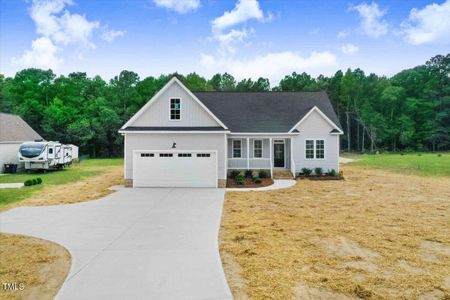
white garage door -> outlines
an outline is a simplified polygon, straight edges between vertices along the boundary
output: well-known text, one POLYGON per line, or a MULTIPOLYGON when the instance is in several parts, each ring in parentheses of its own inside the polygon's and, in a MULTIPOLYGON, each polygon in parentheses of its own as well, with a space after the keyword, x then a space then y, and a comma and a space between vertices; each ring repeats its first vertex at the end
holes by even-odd
POLYGON ((133 187, 217 187, 217 153, 213 151, 143 151, 134 151, 133 160, 133 187))

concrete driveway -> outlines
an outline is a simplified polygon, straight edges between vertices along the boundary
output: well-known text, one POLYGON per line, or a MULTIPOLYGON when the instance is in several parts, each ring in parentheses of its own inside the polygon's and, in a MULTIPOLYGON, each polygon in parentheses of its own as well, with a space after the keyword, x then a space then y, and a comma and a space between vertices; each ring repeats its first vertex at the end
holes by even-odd
POLYGON ((29 235, 57 242, 67 248, 72 256, 72 264, 70 272, 56 298, 61 299, 233 299, 224 275, 218 250, 218 234, 225 189, 149 188, 134 189, 124 188, 102 199, 78 204, 36 207, 20 207, 0 214, 0 231, 29 235))

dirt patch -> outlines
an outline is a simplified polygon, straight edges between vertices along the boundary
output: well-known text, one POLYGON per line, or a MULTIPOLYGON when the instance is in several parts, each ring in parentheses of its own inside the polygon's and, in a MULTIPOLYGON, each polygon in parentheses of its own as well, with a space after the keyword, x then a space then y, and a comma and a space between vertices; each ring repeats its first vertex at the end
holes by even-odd
POLYGON ((294 299, 305 300, 347 300, 356 299, 358 298, 351 297, 341 294, 333 292, 318 288, 314 288, 307 286, 304 282, 300 282, 293 288, 294 299))
POLYGON ((226 187, 229 188, 253 188, 269 186, 273 184, 274 183, 272 179, 270 178, 261 178, 262 182, 258 184, 254 182, 252 178, 245 178, 244 183, 245 184, 239 185, 241 184, 237 184, 235 180, 229 178, 228 180, 227 178, 227 183, 226 187))
POLYGON ((240 265, 234 260, 233 256, 225 252, 222 252, 221 257, 223 266, 227 278, 227 282, 229 283, 234 299, 239 300, 245 300, 249 299, 245 291, 246 285, 245 279, 243 278, 242 273, 243 271, 240 265))
POLYGON ((19 235, 7 234, 0 234, 0 283, 10 283, 23 284, 23 290, 10 290, 0 289, 0 299, 53 299, 56 294, 63 283, 70 269, 71 261, 70 255, 65 248, 55 243, 49 241, 31 237, 19 235))
POLYGON ((124 184, 123 175, 123 167, 111 167, 111 169, 103 172, 101 175, 93 176, 86 179, 72 183, 61 185, 54 185, 48 186, 31 198, 18 203, 21 205, 38 205, 36 206, 44 205, 67 204, 92 200, 101 198, 115 191, 109 188, 114 185, 124 184))
POLYGON ((382 299, 415 299, 430 292, 430 287, 441 291, 445 297, 450 297, 450 292, 445 281, 450 273, 450 260, 448 254, 450 243, 450 230, 448 219, 450 212, 450 179, 439 177, 421 177, 377 170, 364 169, 349 165, 344 165, 345 181, 317 181, 301 180, 292 188, 262 192, 227 192, 220 234, 221 251, 232 255, 242 269, 242 276, 245 281, 245 291, 250 299, 290 299, 299 282, 311 288, 351 297, 382 299), (434 256, 435 261, 427 260, 423 253, 434 256))

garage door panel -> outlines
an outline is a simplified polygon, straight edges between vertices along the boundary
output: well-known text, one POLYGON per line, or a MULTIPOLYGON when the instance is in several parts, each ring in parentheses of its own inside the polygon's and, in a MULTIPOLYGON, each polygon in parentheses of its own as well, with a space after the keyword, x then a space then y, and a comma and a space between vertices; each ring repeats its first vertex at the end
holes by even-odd
POLYGON ((133 179, 133 187, 216 187, 217 183, 217 161, 215 152, 200 152, 209 155, 209 157, 197 157, 197 152, 179 152, 186 154, 190 153, 192 156, 179 157, 177 152, 172 153, 168 152, 145 152, 135 152, 134 156, 133 179), (141 157, 141 153, 150 153, 155 155, 141 157), (159 156, 163 153, 163 155, 172 154, 172 157, 159 156))

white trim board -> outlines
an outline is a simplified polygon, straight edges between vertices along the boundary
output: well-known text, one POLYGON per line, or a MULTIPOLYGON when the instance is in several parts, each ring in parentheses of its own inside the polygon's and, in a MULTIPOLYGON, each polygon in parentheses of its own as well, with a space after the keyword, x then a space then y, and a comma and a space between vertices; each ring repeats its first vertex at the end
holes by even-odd
POLYGON ((229 131, 184 131, 170 130, 158 131, 160 130, 154 131, 148 130, 142 131, 124 130, 119 130, 118 132, 122 134, 130 134, 137 133, 135 134, 150 133, 160 133, 164 134, 171 133, 177 133, 182 134, 186 133, 190 134, 195 133, 203 134, 207 133, 211 133, 215 134, 220 133, 225 134, 229 134, 229 131))
POLYGON ((339 134, 343 134, 343 131, 333 122, 316 106, 314 106, 303 118, 289 130, 289 133, 293 133, 291 132, 298 127, 310 114, 314 111, 318 112, 333 128, 339 131, 339 134))
POLYGON ((176 83, 180 85, 202 108, 224 129, 228 129, 202 102, 188 89, 184 85, 184 84, 174 76, 165 86, 161 89, 135 114, 121 127, 121 131, 122 130, 129 126, 134 122, 154 103, 156 99, 168 89, 172 84, 176 83))

